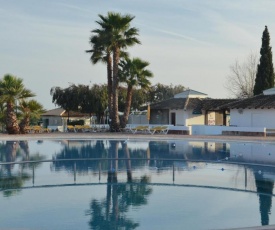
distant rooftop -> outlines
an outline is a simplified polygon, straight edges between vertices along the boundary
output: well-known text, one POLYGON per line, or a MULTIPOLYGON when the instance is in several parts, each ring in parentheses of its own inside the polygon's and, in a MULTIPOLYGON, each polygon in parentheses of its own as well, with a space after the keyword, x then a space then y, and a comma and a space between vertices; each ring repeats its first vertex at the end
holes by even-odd
MULTIPOLYGON (((49 110, 42 114, 42 116, 53 116, 68 117, 68 113, 62 108, 57 108, 49 110)), ((69 116, 72 117, 89 117, 89 114, 86 114, 78 112, 73 111, 69 111, 69 116)))
POLYGON ((186 90, 178 94, 174 95, 174 98, 205 98, 209 95, 193 90, 191 89, 187 89, 189 90, 186 90))
POLYGON ((265 95, 274 95, 275 93, 275 88, 269 88, 271 89, 264 90, 263 93, 265 95))

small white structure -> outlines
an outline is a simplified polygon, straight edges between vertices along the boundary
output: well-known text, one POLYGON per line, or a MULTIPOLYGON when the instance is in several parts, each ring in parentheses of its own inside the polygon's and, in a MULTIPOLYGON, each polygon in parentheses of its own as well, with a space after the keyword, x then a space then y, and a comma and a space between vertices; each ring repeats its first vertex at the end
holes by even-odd
POLYGON ((228 125, 229 115, 229 111, 225 107, 221 109, 220 107, 230 102, 235 101, 235 99, 212 99, 207 97, 207 94, 202 93, 194 90, 189 89, 181 93, 176 94, 173 98, 163 101, 157 103, 151 104, 151 113, 150 124, 170 124, 176 126, 182 126, 205 125, 228 125))
POLYGON ((268 129, 275 129, 275 87, 267 90, 263 91, 263 94, 254 96, 254 97, 241 100, 229 104, 230 112, 230 126, 253 127, 264 127, 268 129))
POLYGON ((86 125, 90 125, 90 118, 87 114, 83 114, 78 112, 69 112, 69 116, 68 114, 65 109, 60 108, 56 108, 56 109, 49 110, 47 111, 43 114, 41 116, 43 124, 43 127, 48 128, 52 130, 57 130, 61 132, 63 132, 67 130, 67 124, 68 116, 70 120, 70 121, 77 120, 84 120, 85 124, 86 125))
POLYGON ((200 106, 203 99, 207 97, 207 94, 202 93, 194 90, 189 89, 181 93, 177 94, 173 98, 163 101, 157 103, 151 104, 151 111, 150 124, 171 124, 175 126, 187 126, 195 124, 204 124, 205 121, 204 114, 202 111, 200 106))

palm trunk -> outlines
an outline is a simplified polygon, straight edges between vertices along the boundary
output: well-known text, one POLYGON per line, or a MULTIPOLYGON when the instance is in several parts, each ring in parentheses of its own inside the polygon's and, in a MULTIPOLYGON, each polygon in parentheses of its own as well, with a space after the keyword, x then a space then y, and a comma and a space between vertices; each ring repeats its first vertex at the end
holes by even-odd
POLYGON ((132 182, 132 178, 131 163, 130 155, 129 150, 127 144, 128 143, 122 142, 121 143, 122 147, 126 160, 125 160, 127 171, 127 182, 132 182))
POLYGON ((112 59, 110 54, 108 52, 107 57, 107 71, 108 77, 107 81, 108 85, 107 83, 108 100, 108 109, 110 117, 111 120, 112 118, 112 81, 113 83, 112 76, 112 59))
POLYGON ((118 105, 118 82, 119 84, 118 77, 118 70, 119 56, 119 52, 120 52, 119 48, 115 48, 113 54, 113 75, 112 90, 113 102, 112 107, 111 126, 110 131, 113 132, 117 132, 119 131, 120 121, 119 123, 118 105))
POLYGON ((8 134, 18 134, 20 133, 20 129, 18 124, 16 115, 14 111, 14 106, 11 102, 7 102, 6 120, 6 127, 8 134))
POLYGON ((21 141, 20 140, 19 145, 23 150, 25 152, 25 156, 22 158, 25 160, 29 160, 29 156, 30 152, 29 148, 28 141, 21 141))
POLYGON ((29 115, 26 115, 22 120, 19 125, 20 129, 20 133, 22 134, 26 134, 27 132, 27 131, 26 127, 29 126, 30 120, 29 115))
POLYGON ((132 95, 133 89, 131 85, 129 85, 127 89, 126 103, 124 112, 121 124, 122 129, 123 128, 125 128, 127 123, 128 123, 128 119, 130 112, 132 97, 132 95))
POLYGON ((113 160, 109 160, 108 179, 107 177, 108 183, 116 183, 117 181, 118 162, 118 160, 116 160, 118 157, 118 146, 119 142, 117 141, 113 141, 113 140, 108 143, 110 143, 110 147, 108 151, 110 159, 111 157, 112 159, 113 160))
MULTIPOLYGON (((5 154, 6 162, 15 162, 16 158, 16 154, 18 149, 18 142, 11 141, 7 141, 6 143, 5 150, 5 154)), ((13 164, 11 164, 7 165, 8 176, 9 174, 11 177, 11 171, 14 166, 13 164)))

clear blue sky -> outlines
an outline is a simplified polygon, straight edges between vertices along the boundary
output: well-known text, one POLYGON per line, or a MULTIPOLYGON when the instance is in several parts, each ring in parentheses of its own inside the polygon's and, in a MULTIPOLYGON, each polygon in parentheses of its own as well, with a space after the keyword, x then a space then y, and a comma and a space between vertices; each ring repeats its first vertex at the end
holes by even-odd
POLYGON ((51 101, 50 90, 52 86, 68 87, 70 83, 83 84, 106 83, 106 67, 102 64, 92 65, 89 60, 89 55, 84 52, 90 48, 89 41, 91 30, 97 28, 98 14, 106 15, 108 11, 118 12, 135 16, 132 25, 140 29, 140 39, 143 45, 137 45, 129 50, 131 57, 138 57, 151 63, 149 67, 154 74, 153 83, 171 84, 175 85, 180 84, 190 88, 207 94, 213 98, 224 98, 228 96, 224 86, 229 71, 229 67, 237 59, 244 60, 249 53, 254 52, 259 53, 261 45, 261 37, 266 24, 270 33, 272 47, 275 41, 275 1, 269 0, 152 0, 117 0, 113 1, 101 0, 0 0, 0 29, 1 33, 0 52, 0 77, 7 73, 23 78, 25 86, 37 94, 36 99, 48 110, 56 107, 51 101))

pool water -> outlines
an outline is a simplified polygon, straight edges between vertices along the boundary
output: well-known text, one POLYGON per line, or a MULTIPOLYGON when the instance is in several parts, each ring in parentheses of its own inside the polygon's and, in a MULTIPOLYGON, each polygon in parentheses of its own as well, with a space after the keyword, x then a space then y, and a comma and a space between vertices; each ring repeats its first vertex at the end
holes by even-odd
POLYGON ((159 141, 119 140, 91 140, 87 141, 71 140, 41 141, 1 141, 0 146, 0 202, 1 206, 0 229, 222 229, 268 225, 275 225, 273 198, 273 192, 275 173, 275 147, 273 143, 235 142, 226 143, 216 142, 175 141, 171 140, 159 141))

